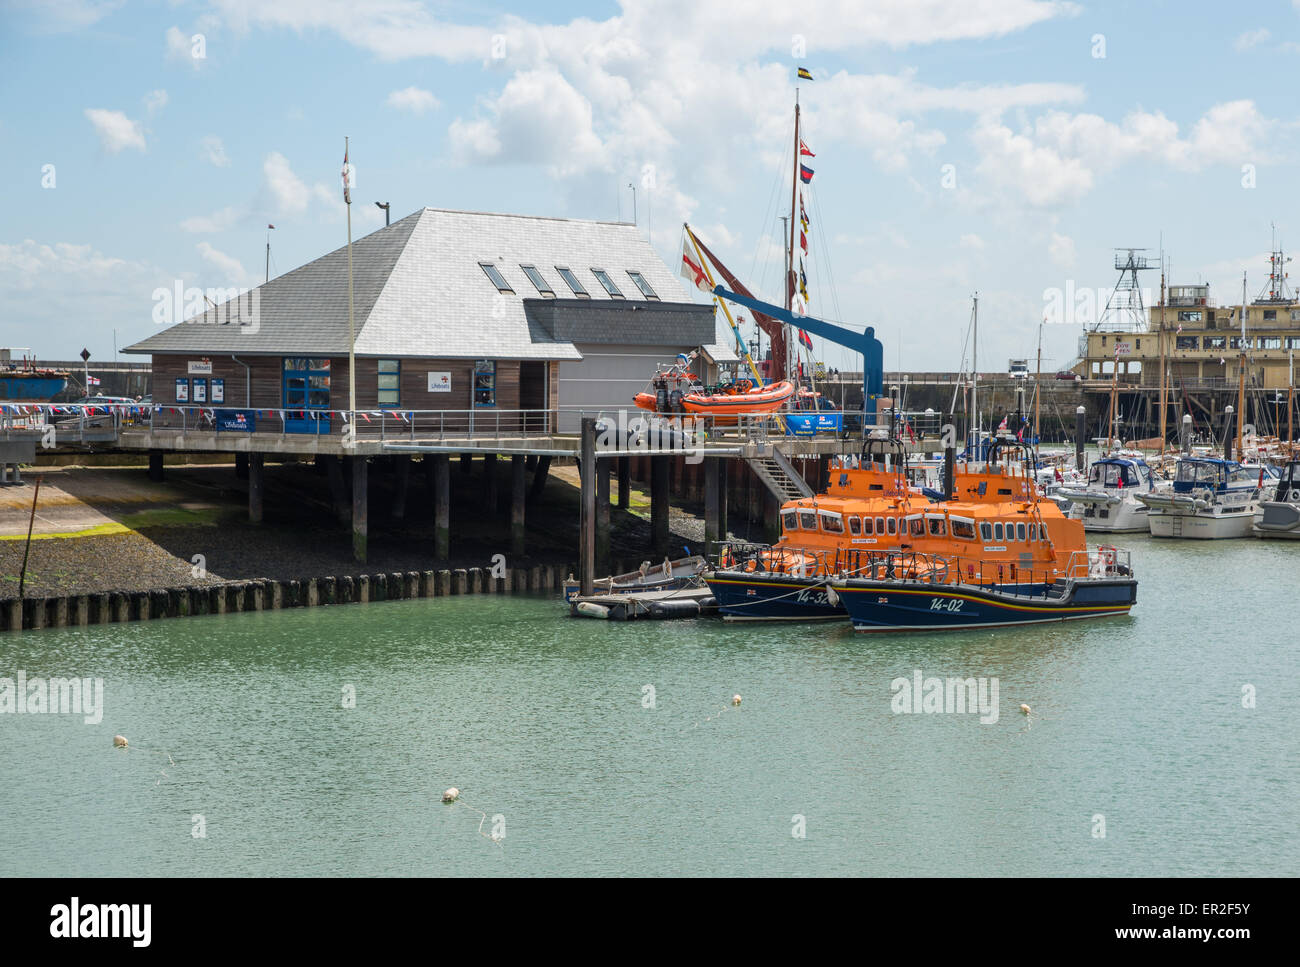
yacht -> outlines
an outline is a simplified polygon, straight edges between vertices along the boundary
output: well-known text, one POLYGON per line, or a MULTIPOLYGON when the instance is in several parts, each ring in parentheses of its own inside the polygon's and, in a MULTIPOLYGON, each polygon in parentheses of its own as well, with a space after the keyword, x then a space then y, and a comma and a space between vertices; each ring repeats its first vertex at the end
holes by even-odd
POLYGON ((1152 471, 1141 457, 1112 456, 1096 460, 1090 465, 1085 486, 1060 487, 1058 495, 1069 500, 1069 517, 1082 521, 1086 531, 1116 533, 1148 532, 1148 505, 1139 499, 1141 494, 1156 492, 1152 471))
POLYGON ((1260 500, 1251 528, 1257 536, 1267 538, 1300 539, 1300 461, 1292 460, 1283 467, 1271 500, 1260 500))
POLYGON ((1250 536, 1267 471, 1262 468, 1247 468, 1236 462, 1217 457, 1201 456, 1184 456, 1179 459, 1170 489, 1137 494, 1137 499, 1149 508, 1147 516, 1148 527, 1152 536, 1197 539, 1226 539, 1250 536))

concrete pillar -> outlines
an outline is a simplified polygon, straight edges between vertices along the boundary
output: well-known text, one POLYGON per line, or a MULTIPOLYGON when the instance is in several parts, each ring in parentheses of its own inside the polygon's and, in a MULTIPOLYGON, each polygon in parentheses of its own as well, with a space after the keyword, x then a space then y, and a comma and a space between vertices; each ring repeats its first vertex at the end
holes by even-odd
POLYGON ((522 556, 525 552, 525 527, 526 479, 526 457, 522 455, 513 455, 511 459, 511 553, 515 556, 522 556))
POLYGON ((368 526, 368 465, 365 458, 359 456, 352 459, 352 531, 354 560, 363 564, 367 558, 368 526))
POLYGON ((1192 428, 1192 415, 1189 413, 1183 415, 1180 425, 1180 450, 1185 455, 1190 455, 1190 443, 1192 428))
POLYGON ((164 479, 163 462, 163 451, 159 450, 149 450, 148 476, 151 481, 160 482, 164 479))
POLYGON ((235 452, 235 474, 237 479, 242 480, 247 480, 249 475, 250 454, 242 452, 235 452))
POLYGON ((607 458, 594 460, 596 493, 595 499, 596 559, 597 568, 602 574, 609 573, 610 513, 610 462, 607 458))
POLYGON ((484 499, 485 509, 489 516, 494 516, 497 509, 497 482, 496 478, 497 454, 485 454, 484 459, 484 499))
POLYGON ((630 480, 631 460, 629 456, 618 457, 618 467, 617 471, 618 477, 617 492, 618 508, 626 510, 630 505, 630 480))
POLYGON ((705 512, 705 531, 706 555, 712 552, 712 545, 719 540, 719 483, 718 466, 720 458, 704 459, 703 470, 703 481, 705 512))
POLYGON ((393 458, 395 462, 395 492, 392 507, 392 516, 396 519, 403 519, 405 515, 410 472, 411 458, 406 455, 398 455, 393 458))
POLYGON ((669 457, 658 455, 650 457, 651 465, 651 549, 657 555, 667 553, 669 538, 669 457))
POLYGON ((449 556, 450 500, 449 488, 450 470, 450 454, 437 454, 432 457, 433 465, 435 512, 435 557, 439 560, 446 560, 449 556))
POLYGON ((260 453, 253 453, 248 455, 247 466, 248 492, 248 504, 249 522, 254 523, 261 523, 263 519, 264 473, 264 455, 260 453))

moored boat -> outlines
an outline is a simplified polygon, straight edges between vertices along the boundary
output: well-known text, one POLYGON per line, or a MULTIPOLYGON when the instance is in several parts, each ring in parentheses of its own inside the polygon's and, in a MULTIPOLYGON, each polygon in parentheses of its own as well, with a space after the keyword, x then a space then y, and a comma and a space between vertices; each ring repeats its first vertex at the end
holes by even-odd
POLYGON ((1147 517, 1149 506, 1138 498, 1141 493, 1153 493, 1156 489, 1153 474, 1142 458, 1111 455, 1094 461, 1089 467, 1086 486, 1060 487, 1056 494, 1069 501, 1069 517, 1082 521, 1086 531, 1117 533, 1148 531, 1147 517))
POLYGON ((1196 539, 1229 539, 1249 536, 1258 507, 1262 484, 1267 472, 1262 468, 1247 468, 1235 462, 1218 457, 1184 456, 1178 462, 1171 489, 1138 494, 1136 498, 1149 508, 1147 520, 1151 536, 1196 539))
POLYGON ((1292 460, 1284 467, 1271 500, 1261 500, 1252 522, 1252 530, 1255 535, 1264 538, 1287 539, 1300 539, 1300 461, 1292 460))
POLYGON ((893 576, 839 577, 831 581, 830 594, 846 609, 856 632, 886 632, 973 629, 1127 615, 1136 601, 1137 584, 1127 552, 1112 548, 1104 548, 1073 555, 1070 562, 1046 579, 1014 580, 1007 584, 968 579, 959 559, 935 555, 919 560, 900 557, 893 576))

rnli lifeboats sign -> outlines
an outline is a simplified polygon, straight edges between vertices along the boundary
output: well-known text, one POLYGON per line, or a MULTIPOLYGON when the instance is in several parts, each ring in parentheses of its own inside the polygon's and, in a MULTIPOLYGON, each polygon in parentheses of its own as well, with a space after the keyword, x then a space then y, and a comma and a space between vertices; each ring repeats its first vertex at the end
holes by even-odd
POLYGON ((451 393, 451 372, 428 372, 427 376, 428 380, 428 392, 433 393, 437 392, 444 393, 451 393))
POLYGON ((211 360, 192 361, 187 361, 187 370, 189 375, 210 375, 213 370, 211 360))

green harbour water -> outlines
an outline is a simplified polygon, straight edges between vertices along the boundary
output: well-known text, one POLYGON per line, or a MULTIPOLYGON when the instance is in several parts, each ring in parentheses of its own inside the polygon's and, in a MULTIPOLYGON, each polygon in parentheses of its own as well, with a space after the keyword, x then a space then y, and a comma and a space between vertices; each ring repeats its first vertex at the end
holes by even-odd
POLYGON ((0 676, 103 678, 105 714, 97 726, 67 714, 0 714, 0 873, 8 876, 953 875, 1176 876, 1294 874, 1300 857, 1300 650, 1295 589, 1300 545, 1254 541, 1161 543, 1139 535, 1118 541, 1134 550, 1140 602, 1130 618, 964 634, 864 636, 843 626, 729 625, 716 620, 616 623, 571 619, 555 598, 464 597, 233 615, 9 635, 0 638, 0 676), (891 681, 926 675, 997 678, 999 720, 984 725, 977 714, 895 714, 891 681), (459 806, 438 801, 450 785, 463 793, 459 806), (1242 707, 1246 685, 1254 686, 1255 708, 1242 707), (128 751, 111 747, 116 732, 131 740, 128 751), (355 688, 355 708, 344 708, 346 686, 355 688))

